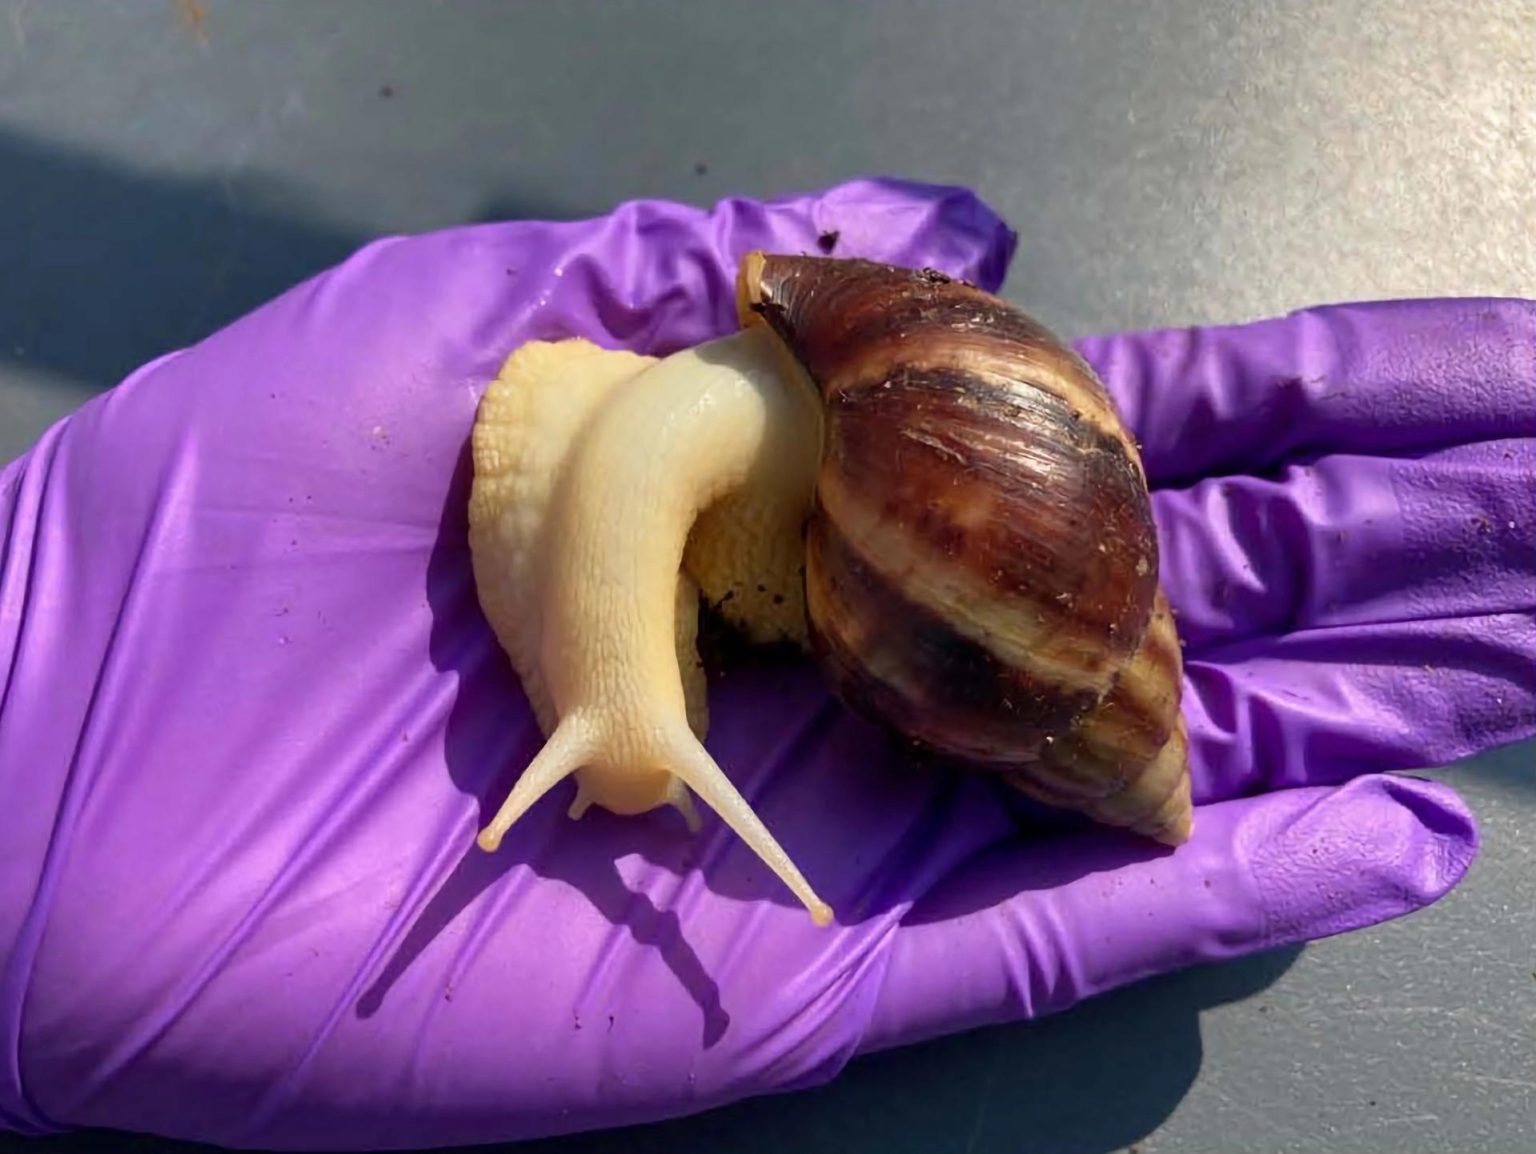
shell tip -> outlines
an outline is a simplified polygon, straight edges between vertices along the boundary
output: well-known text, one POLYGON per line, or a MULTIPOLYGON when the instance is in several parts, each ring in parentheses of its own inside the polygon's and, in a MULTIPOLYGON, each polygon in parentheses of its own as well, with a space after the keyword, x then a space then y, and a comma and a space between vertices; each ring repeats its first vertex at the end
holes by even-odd
POLYGON ((1173 795, 1147 827, 1146 832, 1152 839, 1162 844, 1176 848, 1188 842, 1192 836, 1194 815, 1191 800, 1190 782, 1187 773, 1182 775, 1173 795))
POLYGON ((1153 839, 1162 844, 1176 848, 1188 842, 1192 835, 1192 814, 1186 810, 1179 818, 1155 831, 1152 835, 1153 839))

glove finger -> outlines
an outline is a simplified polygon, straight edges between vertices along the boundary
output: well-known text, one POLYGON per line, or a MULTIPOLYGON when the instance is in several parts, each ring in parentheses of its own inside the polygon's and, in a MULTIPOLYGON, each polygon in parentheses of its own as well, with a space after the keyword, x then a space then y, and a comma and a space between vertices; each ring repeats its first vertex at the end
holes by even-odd
POLYGON ((1184 484, 1203 476, 1262 472, 1287 462, 1329 453, 1403 454, 1485 439, 1536 436, 1536 301, 1465 299, 1362 303, 1320 307, 1244 325, 1195 327, 1097 337, 1078 341, 1078 349, 1100 373, 1142 445, 1144 462, 1154 486, 1184 484))
POLYGON ((1438 900, 1461 880, 1476 855, 1478 836, 1471 813, 1451 790, 1437 784, 1388 776, 1367 776, 1337 788, 1299 790, 1201 807, 1192 840, 1175 852, 1151 852, 1108 830, 1092 829, 1031 843, 1008 843, 973 861, 913 907, 897 931, 881 988, 859 1050, 866 1052, 1005 1021, 1038 1017, 1142 978, 1362 928, 1412 913, 1438 900))
POLYGON ((1536 610, 1424 622, 1409 621, 1305 631, 1240 645, 1186 663, 1184 701, 1189 730, 1193 798, 1198 803, 1265 790, 1339 782, 1363 773, 1425 769, 1536 735, 1536 680, 1530 675, 1536 647, 1536 610))
POLYGON ((1530 612, 1536 600, 1536 439, 1465 444, 1406 459, 1338 454, 1267 477, 1231 477, 1202 481, 1187 489, 1165 489, 1154 493, 1164 579, 1189 656, 1302 630, 1530 612))
POLYGON ((1458 446, 1413 459, 1330 457, 1274 480, 1232 478, 1156 493, 1165 580, 1186 646, 1186 704, 1197 802, 1287 786, 1336 782, 1361 773, 1433 766, 1536 734, 1536 517, 1536 442, 1526 440, 1458 446))

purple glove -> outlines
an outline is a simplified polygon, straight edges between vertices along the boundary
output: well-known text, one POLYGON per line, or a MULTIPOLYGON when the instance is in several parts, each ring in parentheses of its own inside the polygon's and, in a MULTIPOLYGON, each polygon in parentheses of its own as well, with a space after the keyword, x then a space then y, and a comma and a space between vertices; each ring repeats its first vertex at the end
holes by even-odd
POLYGON ((0 477, 0 1118, 20 1131, 104 1125, 236 1145, 350 1149, 484 1142, 656 1119, 831 1078, 855 1054, 977 1025, 1042 1014, 1143 976, 1375 924, 1427 906, 1460 880, 1477 847, 1472 817, 1448 789, 1380 771, 1434 765, 1535 732, 1536 304, 1483 301, 1342 306, 1246 327, 1118 337, 1084 343, 1144 444, 1165 548, 1165 581, 1188 641, 1187 701, 1198 808, 1194 840, 1172 853, 1116 831, 1067 823, 1026 839, 994 784, 901 774, 876 734, 834 704, 809 666, 729 676, 714 690, 711 749, 839 916, 823 930, 709 811, 696 839, 667 816, 565 818, 569 782, 520 821, 497 855, 477 850, 474 835, 542 741, 518 685, 479 610, 466 546, 467 439, 480 391, 519 341, 573 335, 656 354, 732 329, 734 263, 751 247, 814 252, 820 235, 837 234, 837 253, 933 267, 997 288, 1014 238, 988 209, 964 191, 858 181, 812 197, 694 208, 638 202, 592 222, 499 224, 381 242, 196 346, 156 362, 60 424, 0 477))

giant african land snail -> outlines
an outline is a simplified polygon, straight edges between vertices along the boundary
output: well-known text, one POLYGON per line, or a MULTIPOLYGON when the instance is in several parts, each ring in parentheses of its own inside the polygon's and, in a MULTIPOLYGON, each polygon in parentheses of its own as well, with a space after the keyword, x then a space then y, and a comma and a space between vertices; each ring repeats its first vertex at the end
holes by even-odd
POLYGON ((660 359, 604 349, 580 339, 529 343, 514 351, 483 399, 473 433, 472 553, 481 605, 521 679, 547 741, 479 839, 487 851, 548 788, 575 774, 574 818, 592 804, 629 815, 671 803, 697 828, 690 791, 703 797, 825 925, 832 915, 706 751, 705 679, 696 644, 700 596, 756 641, 792 641, 815 655, 840 699, 922 749, 1004 778, 1031 796, 1175 845, 1189 837, 1191 814, 1178 637, 1159 583, 1158 543, 1140 457, 1105 389, 1085 362, 1033 320, 997 297, 939 274, 852 260, 750 253, 737 277, 740 331, 660 359))

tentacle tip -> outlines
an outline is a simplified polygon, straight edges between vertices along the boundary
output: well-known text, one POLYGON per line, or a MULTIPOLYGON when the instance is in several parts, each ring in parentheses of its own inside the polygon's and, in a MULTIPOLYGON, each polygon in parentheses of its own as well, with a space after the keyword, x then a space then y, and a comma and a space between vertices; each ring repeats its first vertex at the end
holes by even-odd
POLYGON ((487 853, 493 853, 498 850, 502 839, 502 834, 493 828, 488 827, 479 833, 476 839, 476 843, 480 849, 487 853))

